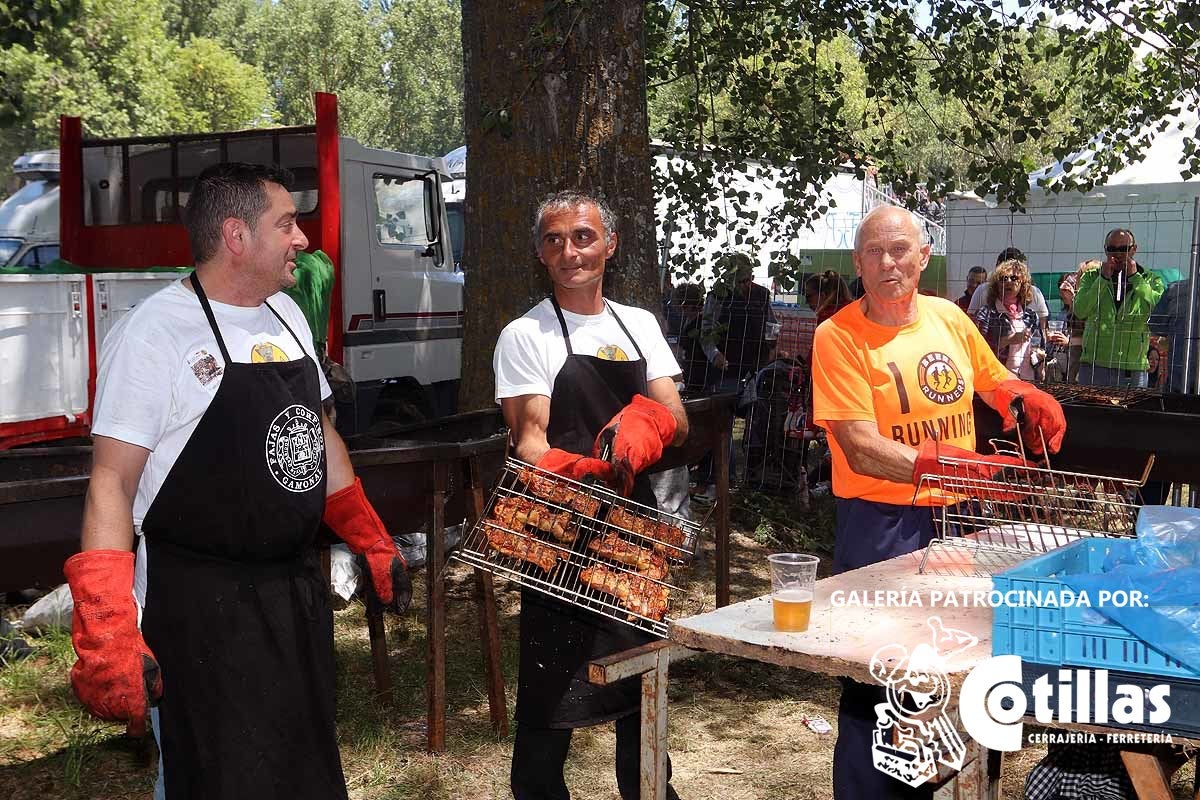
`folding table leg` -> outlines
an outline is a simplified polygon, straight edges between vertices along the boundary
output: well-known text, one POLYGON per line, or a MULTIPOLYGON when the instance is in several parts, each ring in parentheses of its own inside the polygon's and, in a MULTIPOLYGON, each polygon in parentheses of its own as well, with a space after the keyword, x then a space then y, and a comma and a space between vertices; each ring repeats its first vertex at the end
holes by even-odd
POLYGON ((655 668, 642 675, 641 730, 641 756, 640 760, 641 778, 640 795, 642 800, 666 800, 667 774, 667 701, 668 669, 670 661, 670 649, 665 647, 657 651, 657 662, 655 668))
POLYGON ((1129 750, 1122 750, 1121 757, 1134 788, 1138 800, 1172 800, 1173 794, 1162 764, 1154 754, 1129 750))

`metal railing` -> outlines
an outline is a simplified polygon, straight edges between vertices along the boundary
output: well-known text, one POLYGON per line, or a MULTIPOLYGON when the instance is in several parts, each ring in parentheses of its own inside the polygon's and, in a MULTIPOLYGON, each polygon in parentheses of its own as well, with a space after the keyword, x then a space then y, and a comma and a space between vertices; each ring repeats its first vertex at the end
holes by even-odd
MULTIPOLYGON (((864 181, 863 188, 863 216, 875 208, 884 205, 890 205, 900 207, 906 207, 888 190, 882 190, 864 181)), ((931 244, 931 253, 945 256, 947 239, 945 227, 914 210, 914 214, 923 226, 931 244)))

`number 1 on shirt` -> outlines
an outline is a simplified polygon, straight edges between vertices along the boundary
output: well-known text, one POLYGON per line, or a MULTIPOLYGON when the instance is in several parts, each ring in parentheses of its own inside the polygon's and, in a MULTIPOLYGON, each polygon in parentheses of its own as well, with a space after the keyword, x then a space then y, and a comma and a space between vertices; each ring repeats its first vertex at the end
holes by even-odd
POLYGON ((887 365, 893 376, 896 386, 900 410, 902 414, 906 414, 910 413, 910 406, 907 393, 900 370, 895 362, 887 362, 887 365))

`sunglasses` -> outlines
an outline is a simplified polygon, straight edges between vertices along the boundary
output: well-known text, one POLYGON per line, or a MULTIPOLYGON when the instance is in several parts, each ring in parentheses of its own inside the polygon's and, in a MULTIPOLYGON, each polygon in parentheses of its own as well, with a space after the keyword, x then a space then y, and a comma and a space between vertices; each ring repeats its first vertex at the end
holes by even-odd
POLYGON ((1109 254, 1125 254, 1130 252, 1134 249, 1135 245, 1105 245, 1105 252, 1109 254))

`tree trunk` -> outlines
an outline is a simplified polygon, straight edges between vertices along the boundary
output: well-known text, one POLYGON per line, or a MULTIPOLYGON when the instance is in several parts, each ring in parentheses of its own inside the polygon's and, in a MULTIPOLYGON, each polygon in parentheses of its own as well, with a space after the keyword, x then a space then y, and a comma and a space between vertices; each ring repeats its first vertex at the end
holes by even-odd
POLYGON ((619 247, 606 269, 605 294, 615 300, 654 309, 659 301, 647 112, 643 25, 644 0, 595 0, 551 6, 541 0, 483 0, 463 3, 463 40, 465 67, 465 116, 468 150, 464 263, 466 267, 464 344, 460 409, 485 408, 493 403, 492 354, 502 327, 544 298, 551 289, 545 269, 536 259, 531 228, 537 205, 546 194, 563 189, 579 189, 604 196, 618 217, 619 247))

